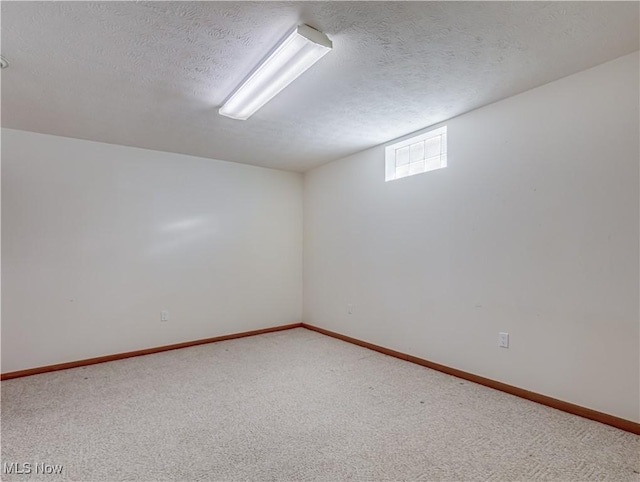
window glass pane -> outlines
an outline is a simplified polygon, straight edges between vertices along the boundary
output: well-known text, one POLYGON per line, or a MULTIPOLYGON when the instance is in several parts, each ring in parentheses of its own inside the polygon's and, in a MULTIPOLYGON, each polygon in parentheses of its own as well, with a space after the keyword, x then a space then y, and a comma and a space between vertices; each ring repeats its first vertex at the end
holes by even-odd
POLYGON ((400 141, 385 147, 385 181, 389 181, 442 168, 447 167, 447 126, 442 126, 412 137, 406 137, 400 141))
POLYGON ((433 157, 425 161, 425 170, 429 171, 430 170, 438 169, 442 167, 441 156, 436 156, 438 157, 433 157))
POLYGON ((409 174, 411 175, 420 173, 425 171, 425 161, 421 161, 417 162, 414 162, 409 164, 409 174))
POLYGON ((396 166, 401 166, 409 163, 410 159, 410 147, 408 146, 403 148, 396 150, 396 166))
POLYGON ((426 148, 425 157, 427 158, 432 157, 441 153, 441 142, 442 136, 438 136, 433 138, 425 140, 426 148))
POLYGON ((425 145, 424 141, 410 145, 410 162, 412 163, 423 160, 425 156, 425 145))
POLYGON ((396 178, 398 178, 405 177, 409 175, 409 164, 406 164, 402 166, 398 166, 396 169, 396 178))

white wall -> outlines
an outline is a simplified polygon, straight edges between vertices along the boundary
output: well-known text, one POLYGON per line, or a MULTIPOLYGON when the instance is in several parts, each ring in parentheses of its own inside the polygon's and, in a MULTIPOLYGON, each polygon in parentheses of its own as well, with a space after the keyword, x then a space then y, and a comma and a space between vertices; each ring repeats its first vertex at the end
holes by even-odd
POLYGON ((637 52, 448 121, 448 168, 386 183, 383 145, 305 173, 304 214, 304 321, 386 347, 631 420, 640 421, 639 284, 639 68, 637 52), (498 331, 511 333, 510 349, 498 348, 498 331), (354 314, 347 315, 346 304, 354 304, 354 314))
MULTIPOLYGON (((384 183, 384 145, 307 172, 304 187, 304 322, 635 421, 640 421, 639 276, 639 65, 636 53, 448 121, 449 165, 446 169, 384 183), (510 349, 496 347, 498 330, 511 333, 510 349), (347 315, 346 304, 354 304, 354 314, 347 315)), ((28 368, 301 321, 302 279, 302 184, 300 175, 220 161, 2 129, 2 373, 28 368), (160 323, 160 309, 170 310, 171 321, 160 323)))
POLYGON ((298 174, 200 158, 4 129, 2 133, 2 373, 10 371, 286 324, 300 322, 302 305, 302 177, 298 174), (170 310, 170 322, 160 323, 160 309, 170 310))

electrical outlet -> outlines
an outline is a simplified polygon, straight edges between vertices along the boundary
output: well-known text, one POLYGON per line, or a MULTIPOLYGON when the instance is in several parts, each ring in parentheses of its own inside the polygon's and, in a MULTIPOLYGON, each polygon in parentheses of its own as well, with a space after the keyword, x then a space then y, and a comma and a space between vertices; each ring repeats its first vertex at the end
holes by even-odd
POLYGON ((499 346, 504 348, 508 348, 509 346, 509 334, 505 332, 500 332, 499 335, 499 346))
POLYGON ((168 321, 169 321, 169 312, 166 310, 162 310, 161 313, 161 321, 165 322, 168 321))

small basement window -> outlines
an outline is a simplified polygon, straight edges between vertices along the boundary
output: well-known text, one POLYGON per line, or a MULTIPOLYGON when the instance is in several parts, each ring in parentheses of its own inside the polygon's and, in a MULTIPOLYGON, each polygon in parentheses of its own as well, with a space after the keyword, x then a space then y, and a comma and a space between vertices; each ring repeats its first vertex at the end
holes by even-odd
POLYGON ((385 151, 385 182, 446 167, 447 163, 447 128, 445 126, 388 146, 385 151))

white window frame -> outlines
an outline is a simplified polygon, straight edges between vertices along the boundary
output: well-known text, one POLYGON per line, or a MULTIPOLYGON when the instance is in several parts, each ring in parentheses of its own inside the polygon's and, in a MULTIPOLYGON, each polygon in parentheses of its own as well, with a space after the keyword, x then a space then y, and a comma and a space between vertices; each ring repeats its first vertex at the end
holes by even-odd
MULTIPOLYGON (((385 148, 385 181, 391 181, 443 168, 447 166, 447 127, 443 126, 424 133, 390 145, 385 148), (408 165, 415 165, 414 172, 398 175, 397 156, 397 150, 419 144, 440 136, 441 136, 441 150, 438 155, 425 158, 421 161, 413 162, 409 161, 408 165), (418 166, 418 162, 423 163, 418 166)), ((411 171, 410 167, 407 171, 411 171)))

